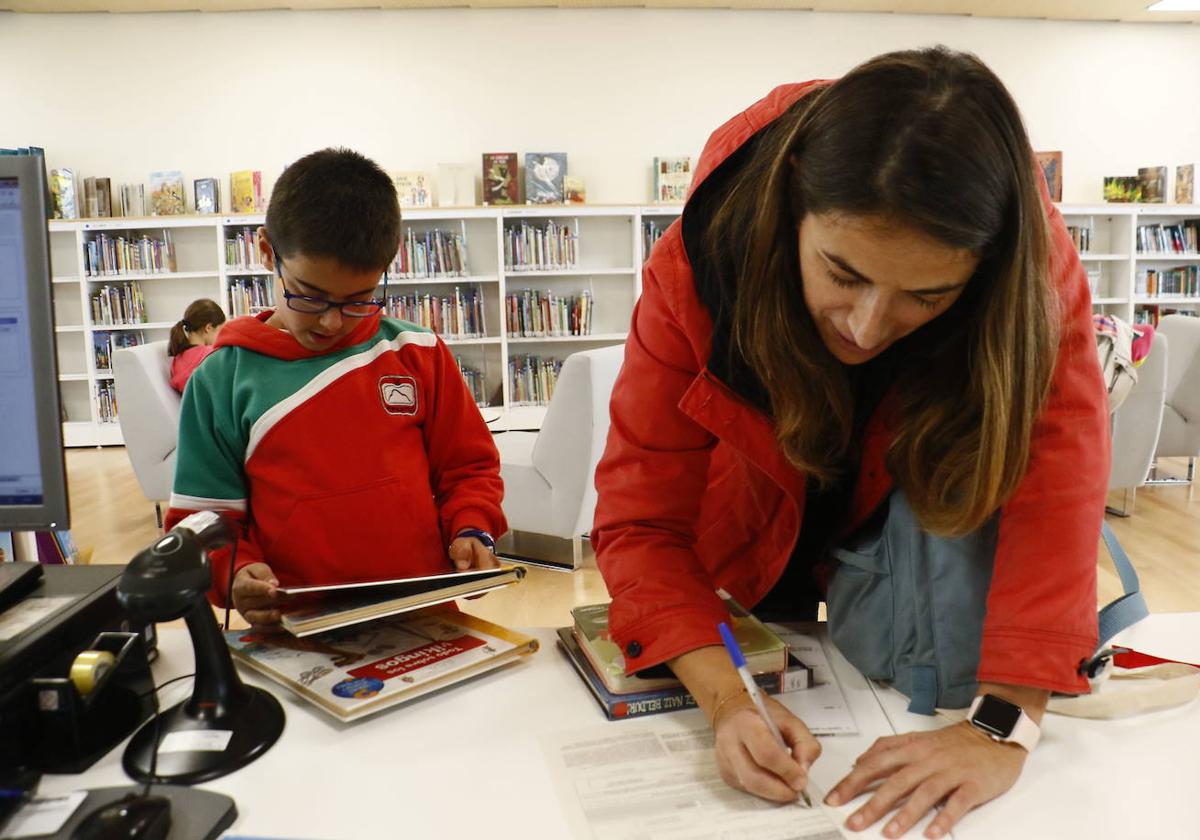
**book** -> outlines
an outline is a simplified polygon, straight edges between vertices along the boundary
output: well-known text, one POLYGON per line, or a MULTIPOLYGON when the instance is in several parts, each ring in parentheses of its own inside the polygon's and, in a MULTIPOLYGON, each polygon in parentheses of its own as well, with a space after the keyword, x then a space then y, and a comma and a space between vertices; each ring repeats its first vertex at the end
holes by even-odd
POLYGON ((1142 189, 1141 201, 1148 203, 1162 203, 1166 202, 1167 186, 1167 166, 1163 166, 1138 168, 1138 180, 1142 189))
POLYGON ((140 184, 123 184, 120 191, 121 203, 121 216, 146 216, 145 207, 144 185, 140 184))
POLYGON ((1121 203, 1142 202, 1143 187, 1138 177, 1134 176, 1105 176, 1103 180, 1103 197, 1106 202, 1121 203))
POLYGON ((261 171, 253 170, 243 170, 230 173, 230 195, 231 201, 230 212, 235 213, 257 213, 266 211, 262 193, 262 178, 261 171))
POLYGON ((393 172, 392 177, 396 189, 400 207, 432 207, 431 177, 429 173, 417 171, 393 172))
POLYGON ((1191 204, 1194 200, 1194 164, 1176 166, 1175 174, 1175 204, 1191 204))
POLYGON ((8 531, 0 531, 0 562, 15 562, 15 557, 14 544, 12 532, 8 531))
POLYGON ((53 169, 50 173, 50 183, 52 199, 52 212, 53 218, 62 219, 79 219, 80 206, 77 199, 76 176, 72 169, 53 169))
POLYGON ((1051 200, 1057 202, 1061 202, 1063 185, 1062 173, 1063 153, 1059 151, 1049 151, 1047 152, 1035 152, 1035 156, 1046 181, 1051 200))
POLYGON ((517 566, 502 566, 496 569, 479 569, 428 576, 331 585, 280 587, 279 591, 287 597, 280 608, 282 628, 299 637, 451 601, 457 598, 480 594, 519 582, 525 576, 525 568, 517 566))
POLYGON ((84 213, 86 218, 99 218, 99 202, 96 187, 96 179, 93 177, 85 177, 83 181, 83 201, 84 213))
POLYGON ((234 659, 274 680, 338 720, 350 722, 490 671, 538 650, 536 639, 446 607, 334 630, 302 640, 285 634, 238 630, 224 633, 234 659))
POLYGON ((183 215, 186 211, 186 202, 184 182, 181 172, 174 170, 167 171, 156 171, 150 173, 150 215, 158 216, 169 215, 183 215))
POLYGON ((221 206, 218 179, 214 178, 194 179, 193 193, 195 209, 198 214, 215 214, 220 212, 221 206))
POLYGON ((114 208, 112 198, 111 179, 98 177, 94 179, 97 204, 97 216, 102 218, 115 216, 120 214, 113 212, 114 208))
POLYGON ((467 207, 474 206, 476 202, 474 172, 473 167, 468 164, 438 164, 438 207, 467 207))
POLYGON ((563 179, 567 172, 567 155, 563 153, 525 153, 525 202, 533 204, 562 203, 564 198, 563 179))
MULTIPOLYGON (((621 649, 610 638, 608 625, 608 603, 572 608, 575 636, 589 663, 612 694, 624 694, 678 686, 678 681, 666 666, 647 669, 635 675, 626 674, 626 665, 621 649)), ((730 626, 745 656, 748 669, 753 675, 774 674, 776 679, 788 666, 787 646, 780 638, 732 598, 723 596, 732 619, 730 626)))
POLYGON ((564 199, 566 203, 577 203, 581 204, 586 203, 586 187, 585 180, 582 176, 566 175, 563 180, 564 190, 564 199))
POLYGON ((482 164, 483 204, 488 205, 502 205, 520 203, 520 186, 517 153, 483 153, 482 164))
POLYGON ((653 162, 654 181, 653 186, 653 202, 682 203, 686 198, 691 182, 693 172, 689 155, 680 157, 654 157, 653 162))
MULTIPOLYGON (((622 720, 694 708, 698 706, 692 694, 677 681, 659 688, 643 690, 620 694, 611 691, 595 671, 583 650, 572 627, 564 627, 557 630, 557 646, 575 669, 592 695, 596 699, 608 720, 622 720)), ((782 685, 778 674, 765 674, 754 677, 756 682, 762 690, 769 694, 782 693, 782 685)), ((810 682, 802 687, 809 688, 810 682)))

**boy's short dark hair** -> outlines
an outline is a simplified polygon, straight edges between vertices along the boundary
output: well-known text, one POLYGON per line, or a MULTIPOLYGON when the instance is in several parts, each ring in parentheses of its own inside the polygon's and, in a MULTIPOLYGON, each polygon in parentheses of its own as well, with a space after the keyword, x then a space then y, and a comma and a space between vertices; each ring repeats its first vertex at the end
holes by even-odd
POLYGON ((331 258, 350 268, 381 271, 395 258, 400 242, 400 215, 397 194, 390 178, 377 164, 357 152, 339 147, 320 150, 299 159, 285 169, 273 188, 265 224, 268 239, 273 249, 284 258, 297 255, 331 258))

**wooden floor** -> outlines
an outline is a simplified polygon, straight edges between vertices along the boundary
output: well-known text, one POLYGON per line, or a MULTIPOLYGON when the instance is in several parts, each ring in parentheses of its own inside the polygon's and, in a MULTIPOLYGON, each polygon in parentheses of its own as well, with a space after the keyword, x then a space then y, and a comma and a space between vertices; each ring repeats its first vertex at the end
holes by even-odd
MULTIPOLYGON (((1200 478, 1190 486, 1148 487, 1138 490, 1133 515, 1126 519, 1107 517, 1135 564, 1148 602, 1153 612, 1200 611, 1200 478)), ((67 460, 73 535, 82 550, 92 549, 93 563, 124 563, 157 536, 154 508, 141 493, 123 448, 68 449, 67 460)), ((463 603, 466 609, 488 619, 512 627, 550 627, 570 624, 569 610, 576 605, 608 600, 604 584, 592 562, 575 574, 531 568, 524 584, 463 603)), ((1098 598, 1103 604, 1120 594, 1120 584, 1105 553, 1101 548, 1098 598)), ((1166 471, 1182 475, 1182 464, 1169 463, 1166 471)), ((1112 501, 1119 504, 1119 493, 1112 501)))

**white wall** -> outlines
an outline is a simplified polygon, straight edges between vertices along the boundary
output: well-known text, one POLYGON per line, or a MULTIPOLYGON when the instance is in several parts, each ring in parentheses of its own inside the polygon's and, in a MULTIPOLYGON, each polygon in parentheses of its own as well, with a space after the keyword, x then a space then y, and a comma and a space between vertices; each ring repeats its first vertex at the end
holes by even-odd
POLYGON ((1066 202, 1099 201, 1103 175, 1135 173, 1138 166, 1200 162, 1200 110, 1191 103, 1200 73, 1200 28, 1191 25, 1082 23, 925 16, 759 11, 604 9, 448 10, 99 15, 31 15, 0 13, 0 146, 42 145, 50 163, 124 181, 145 181, 150 170, 180 168, 186 179, 217 175, 244 168, 261 169, 270 183, 287 162, 318 147, 337 143, 359 149, 390 169, 434 169, 439 162, 475 162, 483 151, 567 151, 570 172, 586 177, 591 202, 637 202, 649 199, 649 159, 656 154, 697 153, 713 128, 781 82, 835 76, 875 53, 939 42, 978 53, 1007 82, 1022 108, 1036 149, 1063 149, 1066 202))

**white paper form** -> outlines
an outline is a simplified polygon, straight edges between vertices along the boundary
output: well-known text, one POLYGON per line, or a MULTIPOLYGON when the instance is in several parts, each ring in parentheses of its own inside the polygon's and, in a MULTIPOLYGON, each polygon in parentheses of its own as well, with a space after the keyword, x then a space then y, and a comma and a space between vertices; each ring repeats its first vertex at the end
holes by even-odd
POLYGON ((790 652, 813 670, 813 685, 808 689, 777 695, 776 699, 783 703, 802 720, 814 735, 854 735, 859 731, 841 686, 820 641, 816 625, 788 625, 771 623, 766 626, 787 644, 790 652))

